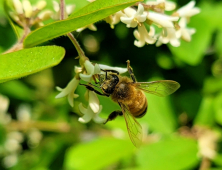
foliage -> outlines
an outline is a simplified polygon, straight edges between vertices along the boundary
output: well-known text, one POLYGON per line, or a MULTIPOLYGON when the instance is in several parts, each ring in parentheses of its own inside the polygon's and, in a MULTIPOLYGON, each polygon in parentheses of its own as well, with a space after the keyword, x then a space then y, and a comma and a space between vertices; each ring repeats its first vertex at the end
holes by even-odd
MULTIPOLYGON (((9 169, 13 170, 24 169, 65 169, 69 170, 76 169, 130 169, 141 170, 146 169, 155 170, 210 169, 222 169, 222 149, 221 137, 222 131, 222 64, 221 60, 222 30, 221 17, 222 3, 218 1, 199 0, 197 4, 202 12, 190 20, 190 27, 197 29, 190 42, 181 41, 180 47, 174 47, 170 45, 158 47, 154 45, 149 45, 139 48, 133 45, 134 38, 132 29, 127 29, 124 24, 118 23, 113 30, 102 19, 114 13, 134 4, 140 0, 116 0, 110 1, 98 0, 93 3, 76 0, 66 0, 67 4, 76 3, 76 10, 64 21, 52 21, 44 26, 34 30, 24 40, 24 49, 15 52, 3 54, 22 36, 22 29, 12 21, 8 21, 9 16, 4 13, 12 9, 9 2, 5 0, 5 6, 1 1, 0 8, 0 72, 0 161, 0 169, 9 169), (75 36, 84 50, 87 57, 95 63, 117 66, 126 67, 126 60, 130 60, 137 80, 143 82, 164 79, 174 80, 180 83, 181 88, 171 96, 163 98, 147 94, 148 104, 147 115, 138 120, 143 128, 144 134, 143 145, 139 148, 134 147, 129 138, 123 117, 119 117, 105 125, 92 122, 85 124, 79 123, 78 118, 82 116, 78 106, 81 102, 85 105, 85 86, 78 86, 75 93, 80 96, 75 99, 73 108, 68 105, 66 98, 54 99, 57 93, 55 86, 64 87, 73 75, 73 66, 79 66, 78 60, 73 59, 79 55, 65 34, 96 22, 98 31, 94 32, 86 29, 80 33, 74 32, 75 36), (16 143, 12 143, 8 149, 6 144, 12 140, 12 132, 19 132, 22 139, 16 143), (3 112, 3 103, 8 103, 9 107, 3 112), (9 148, 18 147, 13 155, 9 148)), ((100 103, 103 107, 100 117, 107 118, 112 111, 121 109, 111 99, 104 96, 99 96, 100 103)), ((47 0, 47 9, 54 9, 51 1, 47 0)), ((181 6, 189 2, 184 0, 176 2, 181 6)), ((32 5, 37 2, 32 0, 32 5)))

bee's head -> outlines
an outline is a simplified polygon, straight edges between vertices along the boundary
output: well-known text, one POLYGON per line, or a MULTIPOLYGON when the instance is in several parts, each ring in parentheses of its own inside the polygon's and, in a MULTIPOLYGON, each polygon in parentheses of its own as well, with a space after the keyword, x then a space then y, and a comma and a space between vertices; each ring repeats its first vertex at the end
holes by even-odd
POLYGON ((106 75, 100 75, 101 88, 104 93, 108 94, 112 94, 115 88, 119 81, 119 79, 117 75, 113 74, 108 74, 106 78, 106 75))

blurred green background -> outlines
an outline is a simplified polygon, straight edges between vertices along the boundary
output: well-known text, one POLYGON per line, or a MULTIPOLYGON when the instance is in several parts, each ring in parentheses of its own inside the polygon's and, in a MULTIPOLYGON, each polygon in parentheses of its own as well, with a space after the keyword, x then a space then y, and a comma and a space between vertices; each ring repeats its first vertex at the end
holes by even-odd
MULTIPOLYGON (((66 48, 66 56, 60 64, 54 67, 18 80, 11 81, 0 84, 0 169, 25 170, 62 170, 83 170, 87 169, 98 170, 126 169, 145 170, 181 170, 190 169, 194 170, 204 168, 215 170, 222 170, 222 144, 221 140, 222 124, 222 1, 216 1, 198 0, 196 6, 201 9, 201 13, 191 18, 189 26, 196 29, 196 33, 192 36, 192 41, 189 43, 182 41, 181 46, 176 48, 169 45, 158 47, 154 45, 149 45, 139 48, 133 45, 134 40, 133 29, 129 29, 121 22, 112 29, 103 21, 96 23, 97 31, 84 30, 80 33, 74 33, 81 46, 92 62, 113 66, 126 67, 126 60, 130 60, 138 81, 142 82, 163 79, 174 80, 180 83, 180 89, 170 96, 162 98, 147 94, 148 104, 148 113, 139 121, 144 131, 144 144, 139 148, 135 148, 129 139, 123 117, 119 117, 114 121, 101 125, 91 122, 85 125, 77 121, 81 114, 77 108, 80 102, 87 104, 84 99, 85 87, 78 86, 77 93, 81 96, 75 100, 74 109, 68 105, 67 98, 55 99, 57 92, 54 86, 65 87, 74 74, 74 66, 78 66, 78 60, 73 59, 78 55, 68 37, 60 37, 48 42, 66 48), (1 110, 9 101, 9 107, 5 113, 1 110)), ((0 9, 0 52, 4 52, 16 42, 16 37, 4 13, 1 0, 0 9)), ((120 108, 108 98, 99 96, 103 109, 101 117, 105 118, 113 111, 120 108)), ((182 6, 189 2, 185 0, 177 0, 178 6, 182 6)))

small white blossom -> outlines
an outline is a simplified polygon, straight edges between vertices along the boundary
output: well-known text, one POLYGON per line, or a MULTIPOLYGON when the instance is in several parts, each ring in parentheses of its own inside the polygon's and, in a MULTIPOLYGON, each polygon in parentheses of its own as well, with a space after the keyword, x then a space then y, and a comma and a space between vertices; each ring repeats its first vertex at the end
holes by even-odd
POLYGON ((23 7, 21 2, 19 1, 21 0, 13 0, 13 5, 15 9, 15 10, 17 13, 18 14, 23 14, 23 7))
POLYGON ((99 100, 96 94, 94 93, 96 92, 90 91, 88 92, 89 96, 89 105, 93 112, 96 113, 98 112, 100 107, 99 102, 99 100))
POLYGON ((77 29, 76 32, 80 32, 86 29, 87 28, 93 31, 97 31, 97 27, 93 24, 90 24, 90 25, 77 29))
POLYGON ((90 106, 86 107, 88 108, 83 107, 82 102, 81 104, 80 102, 79 107, 80 112, 84 114, 83 116, 78 119, 79 121, 79 122, 83 123, 87 123, 92 119, 95 121, 93 122, 99 123, 103 123, 107 120, 105 119, 104 119, 100 117, 99 118, 99 113, 100 113, 102 109, 102 105, 99 106, 99 109, 97 113, 94 113, 90 106))
POLYGON ((42 21, 49 19, 50 19, 53 14, 54 13, 50 10, 45 10, 43 11, 38 14, 38 18, 42 21))
POLYGON ((171 11, 175 9, 176 7, 176 3, 171 1, 163 0, 158 0, 154 1, 149 1, 145 3, 148 5, 157 5, 161 3, 164 3, 165 5, 165 10, 167 11, 171 11))
POLYGON ((201 157, 205 157, 211 160, 215 158, 217 154, 217 143, 221 137, 220 133, 217 133, 219 132, 208 129, 198 129, 197 133, 198 135, 198 141, 199 153, 198 153, 201 157))
POLYGON ((174 28, 173 20, 174 21, 178 21, 179 17, 164 15, 166 14, 162 14, 155 12, 150 11, 147 16, 147 20, 148 19, 152 21, 158 25, 162 27, 170 28, 174 28))
POLYGON ((176 47, 180 46, 180 42, 177 36, 176 37, 176 32, 175 28, 163 28, 161 35, 160 35, 156 44, 156 46, 160 46, 160 45, 169 43, 173 46, 176 47))
POLYGON ((7 155, 7 156, 3 158, 2 162, 3 162, 4 167, 9 168, 10 168, 16 165, 18 161, 18 155, 14 153, 13 154, 7 155))
POLYGON ((121 11, 116 12, 114 15, 111 15, 104 19, 106 22, 110 24, 111 28, 114 28, 114 25, 118 24, 120 22, 120 18, 123 16, 125 16, 125 14, 121 11))
POLYGON ((89 61, 87 59, 84 63, 85 69, 86 67, 87 74, 80 74, 80 78, 83 80, 87 82, 91 82, 92 78, 93 80, 93 75, 95 74, 99 74, 100 72, 100 68, 98 64, 95 64, 95 66, 89 61))
POLYGON ((179 23, 180 28, 176 33, 178 38, 180 38, 180 37, 186 41, 189 42, 191 41, 191 35, 195 33, 197 31, 193 28, 188 28, 187 26, 187 22, 186 18, 182 17, 179 22, 178 25, 179 23))
MULTIPOLYGON (((53 8, 56 13, 52 15, 52 19, 57 20, 61 19, 60 18, 60 11, 61 13, 59 3, 57 1, 53 1, 53 8)), ((65 16, 66 14, 65 18, 69 17, 67 16, 69 15, 74 11, 75 7, 75 5, 66 5, 65 16)))
POLYGON ((31 3, 30 4, 29 0, 23 0, 22 3, 25 14, 26 17, 29 18, 32 16, 32 11, 33 11, 31 3))
POLYGON ((7 114, 7 112, 9 104, 9 99, 7 97, 0 95, 0 124, 4 124, 4 125, 9 123, 11 120, 11 115, 9 114, 7 114))
POLYGON ((135 36, 137 40, 134 41, 134 45, 138 47, 142 47, 146 44, 144 43, 150 44, 154 44, 156 42, 156 38, 154 38, 155 32, 154 26, 153 28, 151 25, 149 33, 148 32, 144 25, 145 24, 141 24, 141 26, 138 26, 138 32, 136 29, 134 32, 134 36, 135 36))
POLYGON ((38 1, 36 5, 33 7, 39 10, 41 10, 45 8, 47 4, 45 0, 40 0, 42 1, 38 1))
MULTIPOLYGON (((128 71, 127 68, 117 67, 113 67, 101 64, 99 64, 100 69, 107 70, 114 70, 119 72, 119 74, 122 74, 128 71)), ((104 73, 102 70, 100 74, 103 74, 104 73)))
POLYGON ((192 1, 190 2, 186 5, 177 10, 176 13, 181 17, 188 17, 188 18, 199 13, 200 11, 200 9, 196 7, 194 7, 195 5, 195 1, 192 1))
POLYGON ((144 7, 140 4, 138 5, 138 9, 137 11, 129 7, 125 9, 124 10, 124 11, 126 15, 127 16, 124 16, 120 17, 120 19, 123 23, 127 24, 127 27, 131 27, 134 28, 140 23, 144 22, 146 19, 147 14, 148 13, 144 12, 144 7))
POLYGON ((29 105, 25 104, 21 104, 18 108, 16 113, 17 117, 18 120, 23 122, 27 122, 30 121, 31 117, 31 107, 29 105))
POLYGON ((61 98, 66 96, 68 97, 68 101, 71 106, 73 107, 74 105, 73 99, 78 97, 79 96, 78 94, 74 94, 75 91, 79 83, 79 80, 74 77, 68 84, 64 89, 60 88, 61 87, 57 87, 55 88, 59 91, 62 91, 54 98, 61 98))

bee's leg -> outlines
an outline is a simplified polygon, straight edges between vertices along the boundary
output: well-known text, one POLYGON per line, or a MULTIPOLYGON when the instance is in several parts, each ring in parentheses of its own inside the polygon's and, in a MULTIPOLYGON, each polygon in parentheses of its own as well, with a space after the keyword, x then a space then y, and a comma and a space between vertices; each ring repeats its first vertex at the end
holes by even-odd
POLYGON ((104 96, 110 97, 109 96, 109 95, 102 93, 95 89, 89 85, 85 84, 81 84, 79 85, 84 85, 87 89, 94 92, 99 95, 104 96))
POLYGON ((105 124, 109 121, 111 121, 115 119, 118 115, 123 115, 122 111, 118 110, 117 111, 113 111, 108 117, 107 120, 103 123, 105 124))
POLYGON ((105 69, 107 70, 101 69, 102 71, 106 72, 107 75, 107 72, 116 73, 118 76, 119 74, 119 72, 115 70, 109 70, 105 69))
POLYGON ((131 66, 130 65, 130 61, 129 60, 125 61, 127 62, 127 68, 132 80, 134 81, 132 82, 136 82, 136 78, 133 72, 133 70, 131 66))

